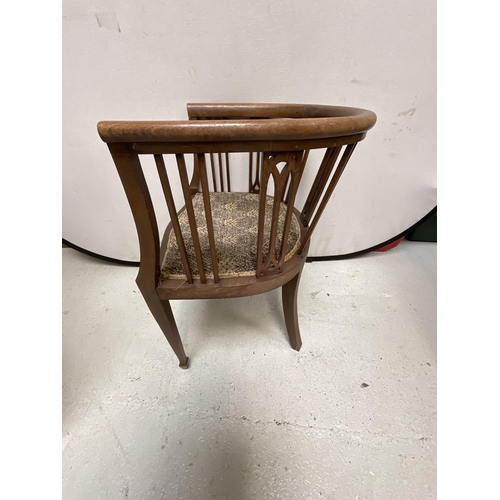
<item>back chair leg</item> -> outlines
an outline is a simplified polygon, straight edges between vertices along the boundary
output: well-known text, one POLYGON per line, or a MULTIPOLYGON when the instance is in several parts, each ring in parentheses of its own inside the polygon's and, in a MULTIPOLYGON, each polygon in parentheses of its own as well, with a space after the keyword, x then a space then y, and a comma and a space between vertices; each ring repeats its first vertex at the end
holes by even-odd
POLYGON ((148 290, 140 290, 150 310, 179 360, 179 366, 184 369, 187 369, 189 364, 189 359, 185 354, 183 346, 169 302, 165 300, 160 300, 156 293, 156 291, 147 289, 148 290))
POLYGON ((285 321, 288 334, 291 346, 294 350, 299 351, 302 344, 299 327, 297 308, 297 297, 300 278, 302 270, 289 281, 289 282, 282 286, 282 297, 285 321))

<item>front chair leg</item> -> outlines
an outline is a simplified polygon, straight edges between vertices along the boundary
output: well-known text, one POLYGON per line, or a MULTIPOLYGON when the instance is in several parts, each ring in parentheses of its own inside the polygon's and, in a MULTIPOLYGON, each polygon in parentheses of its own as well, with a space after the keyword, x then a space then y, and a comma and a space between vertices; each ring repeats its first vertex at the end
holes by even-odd
POLYGON ((299 351, 302 344, 299 328, 297 308, 297 297, 300 278, 302 271, 301 271, 288 282, 282 286, 282 297, 285 321, 288 334, 291 346, 294 350, 299 351))
POLYGON ((183 345, 173 315, 169 302, 166 300, 160 300, 154 289, 141 289, 141 292, 150 310, 179 360, 179 366, 184 369, 188 369, 189 360, 184 351, 183 345))

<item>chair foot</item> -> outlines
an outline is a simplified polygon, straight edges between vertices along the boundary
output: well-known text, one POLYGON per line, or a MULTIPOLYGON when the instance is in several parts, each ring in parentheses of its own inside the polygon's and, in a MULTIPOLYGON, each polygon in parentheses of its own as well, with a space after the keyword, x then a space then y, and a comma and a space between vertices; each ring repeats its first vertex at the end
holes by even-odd
POLYGON ((297 302, 298 288, 302 270, 298 274, 282 287, 282 295, 284 314, 287 331, 292 349, 300 351, 302 344, 299 327, 297 309, 297 302))
POLYGON ((179 363, 179 366, 180 368, 185 370, 189 368, 189 357, 186 357, 186 360, 184 364, 183 363, 179 363))

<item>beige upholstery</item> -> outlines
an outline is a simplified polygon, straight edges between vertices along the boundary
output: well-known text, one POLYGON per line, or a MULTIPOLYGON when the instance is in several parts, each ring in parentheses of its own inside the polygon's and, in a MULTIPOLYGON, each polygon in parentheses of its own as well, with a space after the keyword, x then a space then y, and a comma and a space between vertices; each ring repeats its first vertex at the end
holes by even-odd
MULTIPOLYGON (((260 195, 251 193, 234 193, 220 192, 210 194, 210 198, 219 271, 220 278, 256 275, 259 205, 260 195)), ((204 269, 207 277, 213 278, 213 272, 203 199, 200 192, 193 197, 193 204, 202 253, 204 269)), ((171 229, 168 239, 166 254, 162 266, 162 278, 177 279, 186 279, 175 235, 171 229)), ((192 274, 194 278, 199 278, 199 272, 193 245, 187 213, 185 210, 178 216, 192 274)), ((293 214, 287 243, 285 261, 293 256, 299 247, 300 226, 295 214, 293 214)), ((265 261, 269 251, 269 236, 272 218, 273 198, 267 196, 265 216, 263 257, 265 261)), ((281 203, 275 254, 279 254, 287 207, 281 203)))

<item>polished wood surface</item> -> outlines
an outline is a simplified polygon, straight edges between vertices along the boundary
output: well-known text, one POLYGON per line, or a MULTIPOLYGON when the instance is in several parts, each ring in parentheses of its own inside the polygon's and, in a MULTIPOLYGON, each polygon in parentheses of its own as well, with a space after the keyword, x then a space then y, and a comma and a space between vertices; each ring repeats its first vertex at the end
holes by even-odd
POLYGON ((188 362, 168 300, 242 297, 262 293, 281 286, 286 327, 292 348, 299 350, 302 344, 298 321, 297 300, 300 277, 304 265, 312 234, 356 146, 376 122, 376 114, 363 109, 333 106, 292 104, 188 104, 188 121, 101 121, 97 126, 101 139, 107 143, 130 205, 138 233, 141 255, 137 284, 157 322, 178 358, 181 368, 187 368, 188 362), (257 243, 257 265, 253 276, 220 278, 217 248, 214 232, 210 192, 231 192, 231 155, 234 151, 248 153, 248 192, 259 196, 259 209, 257 243), (153 155, 171 221, 160 240, 155 212, 139 155, 153 155), (296 195, 307 163, 310 150, 325 148, 325 153, 303 207, 299 211, 295 206, 296 195), (165 256, 168 236, 172 230, 177 241, 185 279, 172 279, 161 275, 161 265, 165 256), (196 193, 201 193, 205 215, 213 277, 206 272, 192 199, 196 193), (191 268, 179 220, 181 212, 186 213, 199 276, 191 268), (298 218, 300 229, 299 250, 285 262, 286 248, 293 215, 298 218), (267 189, 274 185, 270 231, 264 230, 267 189), (171 187, 174 175, 181 184, 184 205, 176 208, 171 187), (277 227, 282 201, 287 208, 281 235, 277 227), (193 160, 193 172, 189 180, 186 159, 189 155, 193 160), (174 159, 175 169, 167 166, 163 155, 171 155, 174 159))
POLYGON ((286 105, 255 104, 251 105, 225 104, 212 105, 202 104, 191 104, 187 106, 191 117, 228 118, 213 120, 202 119, 182 121, 101 121, 98 125, 99 134, 105 142, 182 142, 244 140, 290 140, 327 138, 356 134, 368 131, 375 124, 376 116, 373 112, 363 109, 332 106, 286 105))

